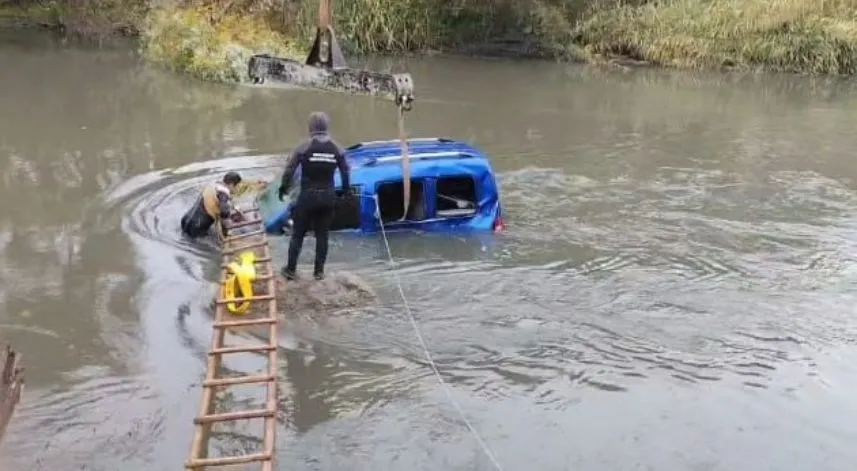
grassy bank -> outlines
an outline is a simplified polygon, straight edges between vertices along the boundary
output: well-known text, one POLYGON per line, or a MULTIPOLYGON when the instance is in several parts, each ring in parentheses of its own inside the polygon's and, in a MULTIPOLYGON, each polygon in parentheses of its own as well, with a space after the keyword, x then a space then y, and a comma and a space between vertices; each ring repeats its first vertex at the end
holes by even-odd
MULTIPOLYGON (((505 53, 513 55, 547 55, 593 61, 614 57, 628 57, 657 65, 685 68, 761 68, 796 72, 846 74, 857 73, 857 0, 382 0, 334 0, 336 30, 348 53, 396 53, 433 50, 458 52, 505 53)), ((150 60, 204 79, 231 82, 245 79, 246 60, 251 54, 263 52, 290 57, 303 57, 310 45, 317 15, 317 0, 156 0, 100 0, 60 0, 37 2, 0 0, 0 18, 11 3, 27 16, 60 22, 75 30, 140 30, 142 54, 150 60)))
POLYGON ((272 29, 264 19, 250 15, 220 14, 206 7, 186 8, 157 8, 150 12, 141 28, 141 51, 144 57, 154 63, 206 80, 225 82, 241 82, 247 79, 247 68, 250 57, 258 53, 267 53, 281 57, 300 58, 300 49, 290 38, 272 29))
MULTIPOLYGON (((246 80, 247 61, 252 54, 265 53, 302 60, 308 52, 314 37, 318 11, 318 0, 290 0, 282 1, 260 0, 237 0, 224 7, 217 1, 178 2, 150 10, 141 28, 143 55, 150 60, 202 78, 230 82, 246 80)), ((340 43, 348 54, 424 52, 428 50, 460 51, 464 45, 483 43, 517 29, 521 19, 515 1, 460 0, 460 7, 452 8, 442 0, 337 0, 335 4, 334 23, 340 43)))
POLYGON ((681 68, 756 67, 782 71, 833 74, 857 74, 857 3, 853 0, 672 0, 651 3, 635 7, 622 7, 597 11, 578 25, 575 40, 593 52, 629 56, 661 65, 681 68))

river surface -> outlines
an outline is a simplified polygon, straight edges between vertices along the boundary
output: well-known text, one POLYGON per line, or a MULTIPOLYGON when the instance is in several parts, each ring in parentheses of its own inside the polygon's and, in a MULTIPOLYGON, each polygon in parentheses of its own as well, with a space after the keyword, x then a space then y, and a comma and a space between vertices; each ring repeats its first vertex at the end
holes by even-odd
MULTIPOLYGON (((408 69, 414 76, 419 100, 407 121, 413 136, 443 135, 472 141, 491 154, 502 189, 507 232, 489 237, 395 235, 390 242, 408 300, 454 399, 505 470, 853 470, 857 455, 857 346, 857 162, 854 145, 857 87, 834 80, 774 76, 744 77, 641 70, 611 71, 546 63, 437 58, 408 61, 378 60, 376 66, 408 69)), ((126 45, 94 49, 57 42, 42 34, 0 34, 0 343, 10 342, 24 354, 28 388, 0 452, 3 470, 179 470, 189 451, 210 334, 209 303, 218 277, 215 254, 180 239, 177 221, 202 184, 233 168, 265 179, 279 175, 285 153, 304 135, 306 114, 319 108, 331 114, 334 133, 342 143, 395 137, 395 113, 390 103, 338 94, 204 84, 140 65, 126 45)), ((289 313, 281 329, 283 398, 278 443, 279 470, 487 470, 494 469, 428 367, 396 289, 382 240, 334 237, 328 270, 356 272, 379 292, 380 306, 325 316, 289 313)), ((227 452, 254 446, 259 427, 240 427, 218 436, 214 446, 227 452)), ((306 242, 301 270, 310 270, 313 242, 306 242)), ((228 366, 246 370, 262 366, 251 358, 228 366)), ((275 253, 282 259, 286 240, 274 239, 275 253)))

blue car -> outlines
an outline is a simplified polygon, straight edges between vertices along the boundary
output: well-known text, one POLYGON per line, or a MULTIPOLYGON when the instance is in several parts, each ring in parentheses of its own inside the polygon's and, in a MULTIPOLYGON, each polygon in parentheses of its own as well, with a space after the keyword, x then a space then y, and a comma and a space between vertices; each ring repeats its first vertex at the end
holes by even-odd
MULTIPOLYGON (((399 140, 363 142, 346 148, 346 157, 351 168, 352 191, 358 198, 342 198, 337 203, 331 230, 371 234, 380 231, 382 222, 385 230, 462 231, 498 231, 503 229, 502 212, 499 191, 489 159, 482 151, 464 142, 443 138, 421 138, 408 140, 411 176, 410 202, 407 215, 403 218, 404 200, 401 147, 399 140)), ((290 226, 290 215, 299 191, 300 167, 292 184, 293 190, 283 203, 277 200, 278 179, 271 183, 267 191, 260 196, 259 207, 268 233, 281 234, 290 226)), ((341 184, 338 171, 335 177, 337 189, 341 184)))

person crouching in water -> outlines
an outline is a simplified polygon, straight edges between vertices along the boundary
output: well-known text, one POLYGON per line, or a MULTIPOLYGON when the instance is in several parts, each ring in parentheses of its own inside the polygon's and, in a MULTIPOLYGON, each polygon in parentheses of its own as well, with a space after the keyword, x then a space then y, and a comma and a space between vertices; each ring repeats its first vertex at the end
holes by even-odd
POLYGON ((314 231, 316 242, 314 277, 318 280, 323 279, 328 249, 329 230, 333 219, 336 200, 334 185, 334 174, 338 167, 344 195, 350 195, 350 171, 344 155, 344 150, 328 135, 329 120, 326 114, 321 112, 312 112, 309 117, 309 137, 296 147, 292 153, 283 174, 279 191, 280 202, 288 192, 290 183, 299 165, 301 169, 300 192, 293 210, 293 224, 288 253, 288 261, 286 266, 282 268, 281 273, 286 279, 293 280, 297 279, 296 269, 304 238, 310 227, 314 231))
POLYGON ((236 172, 229 172, 223 177, 222 181, 207 185, 202 191, 195 203, 181 219, 181 231, 192 240, 206 235, 214 224, 218 222, 218 227, 223 237, 227 236, 225 222, 227 218, 239 223, 243 218, 242 214, 234 210, 232 202, 232 194, 241 182, 243 178, 236 172))

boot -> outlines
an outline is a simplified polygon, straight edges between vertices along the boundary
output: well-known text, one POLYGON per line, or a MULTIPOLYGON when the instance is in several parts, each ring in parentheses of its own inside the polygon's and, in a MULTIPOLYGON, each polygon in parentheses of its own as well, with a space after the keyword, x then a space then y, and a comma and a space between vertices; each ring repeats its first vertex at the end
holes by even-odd
POLYGON ((288 267, 283 267, 280 272, 283 277, 287 280, 294 281, 298 280, 299 278, 296 272, 297 271, 289 270, 288 267))

